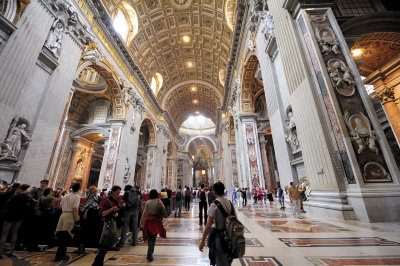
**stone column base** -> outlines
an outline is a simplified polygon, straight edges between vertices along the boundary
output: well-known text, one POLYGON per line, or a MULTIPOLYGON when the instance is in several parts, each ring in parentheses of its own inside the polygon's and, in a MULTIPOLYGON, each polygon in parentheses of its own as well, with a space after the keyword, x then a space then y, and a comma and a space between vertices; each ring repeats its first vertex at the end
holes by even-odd
POLYGON ((393 188, 387 187, 385 188, 371 188, 359 190, 354 190, 352 191, 348 190, 347 195, 348 200, 354 208, 355 213, 358 220, 362 221, 371 222, 400 222, 400 188, 393 188))
POLYGON ((346 194, 342 193, 334 192, 322 192, 313 191, 311 195, 308 200, 303 202, 303 207, 307 214, 310 214, 323 217, 329 217, 339 219, 349 220, 356 219, 356 215, 355 214, 352 206, 347 203, 346 194))

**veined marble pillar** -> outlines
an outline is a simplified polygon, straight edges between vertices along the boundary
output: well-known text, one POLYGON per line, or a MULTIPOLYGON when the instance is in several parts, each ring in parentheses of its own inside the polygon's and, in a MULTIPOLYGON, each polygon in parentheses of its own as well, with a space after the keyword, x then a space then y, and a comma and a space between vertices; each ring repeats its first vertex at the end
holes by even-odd
POLYGON ((121 138, 123 128, 126 122, 125 119, 110 118, 111 124, 111 128, 110 137, 108 141, 104 156, 101 170, 99 178, 98 189, 110 189, 114 184, 115 174, 115 170, 117 166, 118 157, 119 153, 121 138))
POLYGON ((270 190, 272 187, 271 175, 270 174, 268 159, 266 149, 266 142, 264 136, 261 140, 261 136, 260 139, 260 149, 262 161, 262 165, 266 189, 270 190))
POLYGON ((221 137, 220 135, 221 141, 222 155, 221 159, 222 163, 222 176, 220 176, 221 180, 224 184, 227 190, 230 191, 234 185, 233 180, 232 158, 232 154, 231 150, 229 146, 229 125, 227 120, 226 118, 222 120, 221 128, 221 137))
POLYGON ((256 114, 241 114, 240 119, 242 123, 243 138, 242 141, 245 147, 245 151, 247 168, 246 178, 250 185, 250 189, 261 187, 265 187, 260 150, 257 129, 256 114))
MULTIPOLYGON (((300 37, 300 43, 310 61, 304 61, 309 68, 304 72, 304 80, 298 79, 298 87, 292 85, 292 101, 305 165, 310 178, 311 187, 316 190, 311 193, 310 202, 303 203, 312 212, 317 211, 325 214, 335 210, 341 211, 345 218, 354 218, 346 216, 344 211, 352 209, 345 205, 347 200, 351 203, 356 217, 361 220, 372 221, 387 221, 400 219, 400 213, 394 213, 389 210, 400 208, 400 201, 399 172, 381 127, 347 45, 335 18, 330 8, 310 9, 304 9, 300 7, 299 14, 293 13, 300 37), (319 113, 320 124, 325 137, 315 135, 314 144, 306 133, 311 134, 308 123, 301 108, 312 107, 314 104, 316 109, 322 108, 319 113), (314 91, 308 99, 304 99, 307 89, 299 84, 309 82, 314 91), (392 206, 382 212, 378 206, 392 206), (309 80, 305 73, 311 73, 314 80, 309 80), (319 161, 323 156, 328 164, 319 161), (315 155, 311 154, 311 147, 315 150, 315 155), (333 173, 327 176, 325 170, 333 173), (321 143, 319 147, 315 146, 317 142, 321 143), (321 166, 314 168, 312 164, 321 166), (345 191, 348 198, 343 197, 345 191)), ((287 23, 287 18, 280 17, 280 13, 275 5, 275 10, 281 27, 287 23)), ((310 108, 308 115, 312 113, 314 108, 310 108)))
POLYGON ((147 158, 146 162, 147 162, 145 177, 145 190, 148 191, 154 188, 153 179, 153 175, 155 167, 154 161, 156 150, 156 146, 150 145, 148 146, 147 147, 147 158))

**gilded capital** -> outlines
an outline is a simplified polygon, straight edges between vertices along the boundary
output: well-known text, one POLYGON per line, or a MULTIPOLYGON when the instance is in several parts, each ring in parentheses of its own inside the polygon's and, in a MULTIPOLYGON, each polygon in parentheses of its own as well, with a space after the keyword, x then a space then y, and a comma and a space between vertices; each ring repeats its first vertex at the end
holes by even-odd
POLYGON ((393 102, 395 100, 394 89, 393 87, 385 87, 382 89, 374 95, 373 94, 373 98, 378 99, 381 103, 383 105, 389 102, 393 102))

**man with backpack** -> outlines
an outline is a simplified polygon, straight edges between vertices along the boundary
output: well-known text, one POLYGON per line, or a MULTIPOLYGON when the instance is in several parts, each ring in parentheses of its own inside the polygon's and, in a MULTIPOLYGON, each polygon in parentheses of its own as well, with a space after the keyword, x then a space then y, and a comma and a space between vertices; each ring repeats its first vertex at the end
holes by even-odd
POLYGON ((203 226, 203 209, 204 211, 204 222, 207 223, 207 201, 206 192, 204 188, 204 184, 201 184, 201 188, 198 192, 197 198, 199 199, 199 225, 203 226))
POLYGON ((223 183, 218 182, 213 185, 213 192, 216 198, 209 208, 209 215, 205 229, 204 229, 201 241, 199 245, 199 249, 202 253, 206 238, 208 237, 209 256, 211 265, 216 265, 220 266, 227 265, 231 265, 234 258, 238 258, 244 256, 245 248, 244 227, 237 218, 234 208, 231 202, 224 197, 224 191, 225 187, 223 183))
POLYGON ((175 219, 177 216, 178 208, 179 210, 178 217, 181 218, 182 200, 183 202, 182 188, 180 185, 179 188, 177 192, 176 191, 175 200, 175 219))
POLYGON ((126 203, 125 209, 123 215, 123 223, 120 241, 117 246, 119 247, 123 247, 125 243, 128 228, 131 228, 132 232, 132 241, 131 245, 136 247, 138 240, 138 222, 140 203, 140 197, 139 193, 135 188, 130 185, 126 185, 124 189, 125 192, 123 196, 123 199, 126 203))
POLYGON ((185 195, 185 210, 188 211, 189 211, 190 207, 191 195, 191 191, 189 187, 186 187, 184 195, 185 195))

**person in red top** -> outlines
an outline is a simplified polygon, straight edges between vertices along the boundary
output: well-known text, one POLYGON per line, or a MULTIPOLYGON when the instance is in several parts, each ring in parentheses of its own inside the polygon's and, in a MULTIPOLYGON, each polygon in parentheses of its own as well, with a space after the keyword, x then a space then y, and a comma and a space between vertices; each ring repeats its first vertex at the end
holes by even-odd
POLYGON ((261 188, 259 186, 257 193, 258 197, 258 201, 260 201, 262 205, 262 198, 263 193, 261 188))
POLYGON ((154 249, 156 241, 157 234, 159 234, 161 238, 166 238, 166 231, 163 225, 162 221, 162 217, 164 217, 165 211, 165 207, 162 202, 158 198, 158 193, 156 189, 151 189, 149 197, 150 199, 146 202, 141 220, 140 221, 140 227, 143 228, 143 238, 145 242, 148 238, 148 247, 147 258, 148 262, 153 261, 153 257, 154 249))

